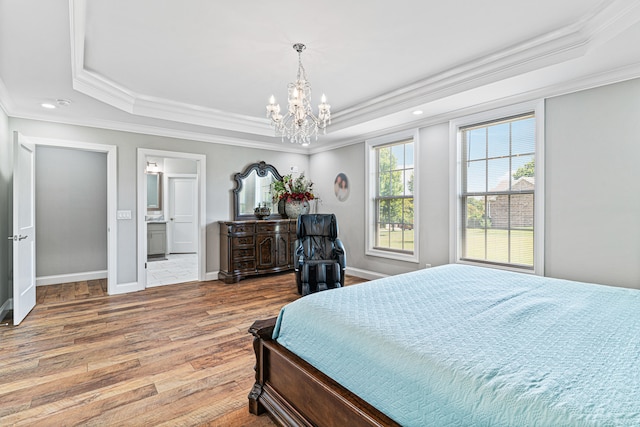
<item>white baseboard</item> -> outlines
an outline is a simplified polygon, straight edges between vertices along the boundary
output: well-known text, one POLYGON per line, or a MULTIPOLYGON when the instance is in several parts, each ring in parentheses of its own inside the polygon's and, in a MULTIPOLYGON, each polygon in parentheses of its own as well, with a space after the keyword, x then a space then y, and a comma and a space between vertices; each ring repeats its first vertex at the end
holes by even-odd
MULTIPOLYGON (((381 278, 389 276, 388 275, 366 270, 359 269, 351 267, 346 267, 346 274, 370 280, 381 278)), ((218 280, 218 275, 219 271, 215 271, 211 272, 205 272, 205 281, 218 280)))
POLYGON ((126 293, 132 292, 136 292, 141 290, 139 287, 138 282, 131 282, 129 283, 124 283, 116 284, 114 288, 113 292, 111 292, 111 287, 107 287, 109 288, 109 295, 123 294, 126 293))
POLYGON ((83 281, 92 280, 103 279, 107 278, 107 270, 100 270, 102 271, 97 271, 76 273, 59 275, 43 276, 36 278, 36 286, 41 286, 65 283, 69 283, 83 281))
POLYGON ((372 280, 383 278, 388 276, 388 275, 376 272, 350 267, 347 266, 346 270, 346 274, 358 277, 365 279, 372 280))

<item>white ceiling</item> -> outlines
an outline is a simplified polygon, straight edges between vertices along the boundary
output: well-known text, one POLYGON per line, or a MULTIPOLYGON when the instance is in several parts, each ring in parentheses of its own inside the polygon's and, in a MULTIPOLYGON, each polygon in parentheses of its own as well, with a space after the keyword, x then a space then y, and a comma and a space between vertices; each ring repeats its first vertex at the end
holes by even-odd
POLYGON ((295 79, 298 56, 291 46, 298 41, 308 45, 302 57, 317 103, 324 92, 332 106, 332 126, 310 147, 311 152, 354 142, 392 130, 445 121, 454 116, 540 97, 545 97, 640 76, 640 1, 634 0, 446 0, 347 1, 329 0, 314 3, 287 0, 269 1, 249 0, 230 2, 201 0, 0 0, 0 103, 10 116, 54 121, 274 149, 303 149, 275 138, 265 116, 268 97, 273 93, 283 105, 287 83, 295 79), (41 102, 69 99, 69 106, 44 111, 41 102), (410 114, 415 108, 425 111, 421 117, 410 114))

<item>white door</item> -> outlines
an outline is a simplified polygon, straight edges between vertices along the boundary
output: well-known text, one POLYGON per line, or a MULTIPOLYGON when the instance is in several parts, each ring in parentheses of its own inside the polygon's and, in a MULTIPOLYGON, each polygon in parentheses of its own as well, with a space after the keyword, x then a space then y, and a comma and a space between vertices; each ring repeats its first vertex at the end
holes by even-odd
POLYGON ((196 178, 179 178, 169 177, 168 185, 169 189, 169 253, 193 253, 197 252, 197 217, 196 178))
POLYGON ((13 319, 14 325, 18 325, 35 306, 36 297, 35 274, 35 145, 30 143, 20 134, 14 132, 14 161, 13 194, 13 236, 9 236, 13 243, 13 319))

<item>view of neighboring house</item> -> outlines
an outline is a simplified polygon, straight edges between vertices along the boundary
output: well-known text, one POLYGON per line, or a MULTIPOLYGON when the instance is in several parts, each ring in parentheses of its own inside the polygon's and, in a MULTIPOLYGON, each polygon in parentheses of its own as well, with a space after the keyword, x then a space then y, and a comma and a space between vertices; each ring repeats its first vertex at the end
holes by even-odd
MULTIPOLYGON (((487 203, 486 214, 491 228, 529 228, 533 227, 534 213, 534 199, 533 192, 535 185, 535 177, 522 177, 511 181, 511 190, 527 192, 526 194, 518 195, 495 195, 487 197, 487 203)), ((509 179, 503 180, 495 187, 490 191, 495 192, 504 191, 508 189, 509 179)))

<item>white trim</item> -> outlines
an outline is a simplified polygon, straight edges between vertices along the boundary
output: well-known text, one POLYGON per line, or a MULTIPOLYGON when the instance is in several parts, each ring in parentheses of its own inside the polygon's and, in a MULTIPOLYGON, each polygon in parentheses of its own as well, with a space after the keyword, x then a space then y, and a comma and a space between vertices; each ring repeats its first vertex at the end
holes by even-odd
MULTIPOLYGON (((544 100, 537 100, 487 111, 451 120, 449 124, 450 150, 450 179, 449 183, 450 191, 450 251, 449 262, 456 263, 477 264, 472 262, 464 262, 460 260, 461 216, 459 200, 461 195, 461 152, 460 148, 461 140, 459 128, 463 126, 489 121, 533 111, 536 118, 536 150, 535 154, 536 170, 534 224, 534 275, 544 275, 544 205, 545 198, 544 189, 544 131, 545 127, 544 100)), ((476 265, 524 272, 528 270, 513 267, 482 263, 476 265)))
POLYGON ((198 199, 198 280, 202 281, 207 280, 205 272, 206 266, 206 205, 207 201, 206 194, 206 155, 202 154, 138 148, 137 153, 137 192, 138 196, 137 203, 137 228, 138 232, 137 241, 137 267, 137 291, 146 288, 146 282, 147 236, 147 224, 145 220, 147 189, 145 175, 146 161, 147 157, 155 157, 194 160, 197 165, 196 180, 198 199))
POLYGON ((342 129, 364 122, 373 118, 394 113, 403 109, 408 109, 469 90, 554 65, 582 57, 591 50, 636 24, 640 18, 640 3, 623 0, 609 0, 602 3, 588 15, 561 28, 492 53, 443 71, 416 82, 342 110, 332 117, 332 129, 342 129))
POLYGON ((420 235, 419 230, 419 207, 420 203, 419 190, 419 129, 412 129, 387 135, 372 139, 366 140, 365 161, 365 246, 365 254, 369 256, 373 256, 415 263, 419 262, 419 240, 420 235), (413 140, 414 173, 414 186, 413 190, 414 204, 414 247, 413 254, 407 254, 396 252, 383 250, 374 248, 375 224, 375 208, 374 204, 376 185, 376 173, 375 156, 373 153, 374 148, 383 145, 401 141, 410 138, 413 140))
POLYGON ((86 29, 86 0, 69 0, 70 38, 72 62, 72 83, 73 89, 128 113, 140 116, 162 119, 191 124, 267 136, 271 136, 275 134, 269 123, 268 119, 227 112, 203 106, 184 103, 138 93, 131 89, 121 85, 94 71, 90 71, 84 68, 84 60, 86 29))
POLYGON ((0 107, 7 116, 9 116, 9 112, 13 110, 14 108, 13 102, 9 93, 2 79, 0 77, 0 107))
POLYGON ((109 295, 117 293, 117 271, 118 261, 117 257, 118 235, 118 231, 116 218, 117 202, 117 146, 77 141, 55 139, 29 136, 29 139, 37 145, 76 149, 79 150, 99 152, 107 154, 107 258, 107 280, 108 291, 109 295))
POLYGON ((545 237, 545 202, 546 198, 545 193, 545 130, 546 126, 545 105, 545 100, 538 100, 535 104, 534 110, 536 117, 536 146, 535 161, 536 177, 534 190, 535 194, 534 217, 534 274, 541 276, 545 275, 544 257, 545 237))
POLYGON ((51 114, 24 113, 16 110, 10 101, 0 93, 0 105, 8 117, 80 126, 189 140, 218 144, 290 153, 315 154, 353 145, 389 133, 416 128, 422 128, 450 121, 462 116, 540 98, 550 98, 626 81, 640 77, 640 62, 615 69, 593 74, 567 82, 558 83, 533 90, 451 111, 446 111, 440 114, 432 115, 410 122, 384 128, 376 131, 359 133, 355 136, 332 140, 323 138, 322 143, 312 144, 307 147, 287 142, 281 142, 279 138, 256 137, 251 139, 226 136, 147 125, 99 119, 70 119, 66 117, 57 117, 53 120, 51 114))
POLYGON ((87 272, 75 273, 56 275, 44 276, 36 277, 36 286, 44 286, 56 284, 68 283, 101 279, 107 279, 108 270, 101 270, 99 271, 91 271, 87 272))
POLYGON ((389 276, 386 274, 380 273, 368 270, 361 269, 352 267, 346 267, 345 273, 349 275, 365 279, 372 280, 380 279, 389 276))
POLYGON ((128 283, 121 283, 117 284, 113 290, 109 289, 109 295, 114 295, 127 293, 139 291, 139 287, 138 282, 130 282, 128 283))
MULTIPOLYGON (((639 3, 626 0, 609 0, 601 3, 587 15, 560 28, 448 69, 413 83, 341 110, 334 115, 332 129, 339 130, 409 108, 512 77, 578 58, 637 23, 640 18, 639 3)), ((86 31, 86 0, 69 0, 70 37, 72 64, 72 83, 74 89, 124 111, 137 115, 267 136, 272 136, 273 132, 266 119, 226 112, 208 107, 182 103, 138 93, 132 89, 118 84, 98 73, 84 68, 84 58, 86 31)))
POLYGON ((219 271, 213 271, 211 272, 207 272, 206 271, 204 280, 207 281, 219 280, 218 279, 218 275, 219 271))

